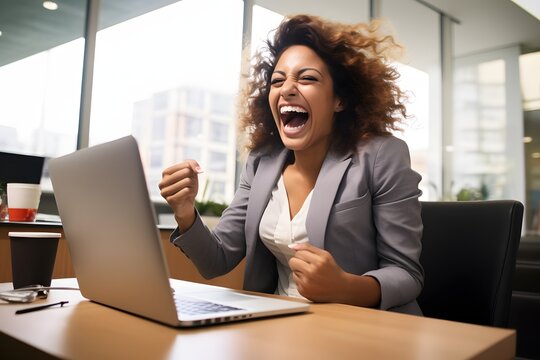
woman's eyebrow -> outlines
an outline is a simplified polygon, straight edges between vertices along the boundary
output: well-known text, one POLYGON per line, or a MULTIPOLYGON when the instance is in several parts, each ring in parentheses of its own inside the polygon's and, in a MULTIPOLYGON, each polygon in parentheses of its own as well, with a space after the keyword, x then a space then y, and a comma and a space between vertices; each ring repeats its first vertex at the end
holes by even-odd
POLYGON ((278 70, 274 70, 272 74, 272 75, 275 74, 279 74, 284 76, 286 75, 284 71, 278 70))
POLYGON ((318 73, 322 76, 323 76, 322 72, 319 70, 315 68, 311 68, 307 67, 309 68, 304 68, 300 69, 299 74, 301 74, 305 72, 310 70, 314 71, 318 73))
MULTIPOLYGON (((298 71, 298 74, 301 74, 305 72, 310 70, 314 71, 318 73, 322 76, 323 76, 322 72, 319 70, 315 68, 311 68, 309 67, 307 68, 303 68, 298 71)), ((287 76, 286 75, 285 71, 279 70, 275 70, 274 69, 273 74, 279 74, 285 76, 287 76)))

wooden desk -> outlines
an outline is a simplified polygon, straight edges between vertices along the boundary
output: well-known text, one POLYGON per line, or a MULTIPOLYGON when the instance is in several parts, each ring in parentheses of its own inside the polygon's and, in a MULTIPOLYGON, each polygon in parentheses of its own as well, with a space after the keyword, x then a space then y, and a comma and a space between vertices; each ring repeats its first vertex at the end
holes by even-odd
MULTIPOLYGON (((68 247, 61 224, 57 223, 20 223, 0 222, 0 282, 12 282, 10 240, 8 234, 11 231, 28 232, 28 231, 39 232, 61 232, 62 236, 59 241, 58 246, 55 264, 53 271, 53 279, 60 278, 68 278, 75 277, 75 273, 73 269, 68 247)), ((168 264, 171 277, 173 278, 238 289, 242 289, 244 266, 244 262, 242 262, 230 273, 224 276, 209 280, 203 278, 189 259, 177 248, 169 242, 169 237, 172 231, 170 228, 160 228, 160 232, 162 244, 168 264)))
MULTIPOLYGON (((54 357, 70 359, 244 359, 412 359, 512 359, 515 354, 515 332, 511 330, 486 327, 419 317, 337 304, 313 304, 310 313, 305 314, 239 322, 201 328, 185 329, 172 328, 85 300, 78 291, 52 290, 47 300, 40 300, 41 303, 69 300, 68 305, 15 316, 14 310, 35 305, 12 304, 0 305, 0 358, 49 358, 54 357)), ((62 279, 52 281, 55 286, 76 286, 76 279, 62 279)), ((0 290, 12 288, 10 283, 2 283, 0 290)))

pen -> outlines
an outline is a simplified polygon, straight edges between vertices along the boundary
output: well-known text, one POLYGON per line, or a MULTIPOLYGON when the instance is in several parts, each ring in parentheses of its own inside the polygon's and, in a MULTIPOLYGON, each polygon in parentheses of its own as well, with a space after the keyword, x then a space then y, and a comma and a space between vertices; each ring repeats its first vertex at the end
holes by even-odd
POLYGON ((16 311, 15 314, 20 314, 32 312, 37 311, 48 308, 54 306, 59 305, 62 307, 64 307, 62 306, 70 301, 60 301, 60 302, 33 307, 29 308, 21 309, 16 311))

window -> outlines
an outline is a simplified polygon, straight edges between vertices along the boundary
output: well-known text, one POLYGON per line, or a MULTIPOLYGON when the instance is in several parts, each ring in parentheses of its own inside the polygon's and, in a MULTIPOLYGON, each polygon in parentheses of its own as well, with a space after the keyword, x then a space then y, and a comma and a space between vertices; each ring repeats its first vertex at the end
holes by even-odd
MULTIPOLYGON (((29 3, 19 6, 19 2, 10 2, 10 5, 2 4, 0 27, 2 34, 0 38, 0 151, 51 157, 59 156, 76 150, 84 45, 83 34, 84 26, 85 0, 66 6, 61 6, 55 11, 46 11, 39 2, 29 3), (78 13, 82 16, 72 16, 78 13)), ((44 178, 41 183, 45 191, 52 190, 49 180, 44 178)))
POLYGON ((162 92, 153 95, 153 107, 154 111, 164 110, 167 108, 168 100, 168 93, 166 92, 162 92))
POLYGON ((210 140, 215 142, 222 143, 227 143, 227 142, 229 138, 228 134, 228 130, 229 126, 225 123, 218 122, 213 120, 210 124, 210 140))
POLYGON ((165 140, 166 132, 166 120, 165 116, 156 116, 152 124, 152 140, 158 142, 163 141, 165 140))
POLYGON ((221 200, 225 197, 226 191, 226 183, 223 181, 216 180, 212 182, 211 183, 211 187, 210 194, 211 198, 215 199, 218 201, 223 201, 221 200))
POLYGON ((520 72, 521 88, 523 96, 524 108, 525 111, 529 111, 540 110, 540 71, 537 70, 540 69, 540 51, 537 52, 521 55, 519 60, 520 72))
POLYGON ((187 103, 188 105, 193 108, 198 109, 204 109, 205 101, 205 95, 203 90, 199 89, 189 89, 186 91, 187 103))
POLYGON ((438 198, 440 189, 440 185, 436 185, 435 181, 430 178, 431 158, 435 149, 434 144, 430 140, 430 131, 433 131, 429 116, 430 108, 430 79, 429 74, 413 67, 398 63, 394 64, 400 74, 398 81, 401 89, 408 95, 407 110, 410 118, 405 120, 401 127, 403 131, 394 132, 396 136, 401 138, 407 142, 411 156, 411 167, 416 171, 422 175, 422 180, 419 186, 423 193, 422 200, 434 200, 438 198))
POLYGON ((156 147, 151 149, 150 154, 150 167, 152 168, 156 168, 161 169, 163 166, 163 160, 162 162, 163 154, 163 149, 160 147, 156 147))
POLYGON ((233 105, 234 101, 232 96, 228 95, 220 94, 211 94, 211 109, 212 113, 218 114, 229 115, 232 113, 233 105))
POLYGON ((227 154, 220 152, 211 151, 209 155, 210 155, 209 164, 208 168, 213 171, 218 172, 225 172, 227 169, 227 154))
MULTIPOLYGON (((97 36, 90 132, 90 145, 111 140, 132 133, 137 138, 142 157, 150 159, 149 166, 145 168, 149 190, 155 201, 162 201, 157 186, 162 170, 158 166, 168 167, 185 159, 185 155, 198 158, 210 177, 215 166, 205 163, 211 161, 210 148, 217 143, 224 152, 221 156, 235 158, 235 138, 221 135, 222 127, 213 127, 210 119, 217 116, 223 124, 234 124, 233 103, 237 92, 240 67, 243 6, 242 0, 182 0, 99 31, 97 36), (196 145, 201 153, 193 154, 176 150, 196 145)), ((226 186, 234 189, 235 173, 234 166, 218 163, 219 171, 227 172, 225 180, 226 186)), ((228 194, 226 201, 232 200, 232 194, 228 194)))
POLYGON ((526 184, 526 200, 528 205, 525 213, 527 229, 527 233, 538 235, 540 234, 540 71, 540 52, 536 52, 524 55, 521 55, 519 60, 521 83, 521 88, 523 96, 524 122, 525 170, 526 184))
POLYGON ((203 119, 198 117, 192 116, 186 116, 185 125, 185 137, 187 138, 194 139, 198 139, 199 139, 199 141, 203 131, 203 119))
POLYGON ((412 168, 422 176, 422 180, 419 186, 423 193, 421 200, 439 200, 443 198, 445 193, 441 176, 441 129, 442 125, 441 90, 441 34, 440 15, 418 2, 412 1, 390 0, 381 0, 380 16, 389 21, 385 26, 389 27, 398 43, 403 46, 404 50, 402 57, 397 60, 396 67, 400 75, 399 83, 402 90, 406 91, 408 96, 407 111, 411 118, 404 121, 403 132, 396 132, 395 135, 402 138, 407 142, 410 151, 412 168))
POLYGON ((517 58, 520 51, 516 46, 484 53, 460 57, 455 62, 453 137, 452 157, 453 161, 447 164, 453 179, 452 193, 460 200, 489 199, 515 199, 523 202, 524 192, 524 178, 523 147, 510 144, 522 144, 523 136, 522 110, 518 97, 507 95, 519 93, 518 70, 517 58))
POLYGON ((501 172, 506 161, 504 156, 497 156, 505 153, 505 101, 504 96, 505 86, 504 71, 505 63, 501 59, 470 66, 462 66, 458 67, 455 75, 458 80, 455 91, 456 113, 460 117, 455 119, 454 156, 457 162, 453 171, 455 180, 453 191, 457 194, 466 189, 474 189, 479 193, 483 192, 485 198, 500 198, 504 181, 501 172))
POLYGON ((182 158, 185 159, 193 159, 197 161, 201 161, 201 149, 197 147, 191 146, 185 146, 183 149, 183 154, 182 158))

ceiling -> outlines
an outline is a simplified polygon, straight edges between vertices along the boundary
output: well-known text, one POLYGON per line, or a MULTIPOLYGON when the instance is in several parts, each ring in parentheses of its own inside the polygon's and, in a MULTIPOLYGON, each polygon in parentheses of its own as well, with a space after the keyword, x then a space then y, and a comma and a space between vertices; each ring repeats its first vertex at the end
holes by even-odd
MULTIPOLYGON (((481 52, 486 50, 521 44, 525 52, 540 50, 540 21, 526 12, 509 0, 422 0, 450 15, 460 22, 455 25, 454 40, 454 48, 457 56, 481 52)), ((1 66, 75 39, 84 36, 84 16, 87 0, 57 0, 60 8, 54 12, 42 8, 40 0, 0 0, 0 61, 1 66)), ((174 2, 176 0, 101 0, 100 18, 98 27, 102 29, 174 2)))
MULTIPOLYGON (((0 0, 0 30, 2 34, 0 38, 0 66, 4 65, 76 39, 84 36, 86 0, 56 0, 59 6, 55 11, 46 10, 42 5, 42 0, 0 0)), ((101 8, 97 28, 102 29, 167 5, 176 2, 176 0, 100 0, 101 8)))
POLYGON ((424 2, 431 4, 460 21, 454 27, 454 49, 457 56, 482 52, 486 50, 495 49, 520 44, 523 48, 523 52, 540 51, 540 21, 510 0, 428 0, 424 2))

